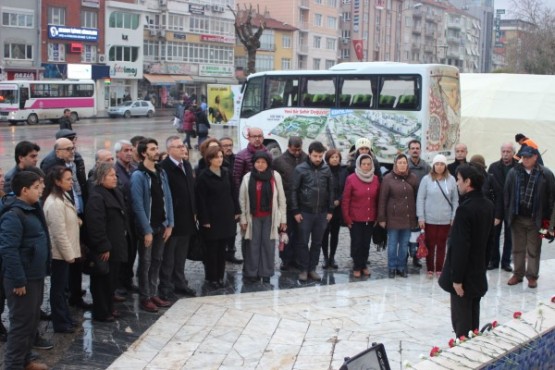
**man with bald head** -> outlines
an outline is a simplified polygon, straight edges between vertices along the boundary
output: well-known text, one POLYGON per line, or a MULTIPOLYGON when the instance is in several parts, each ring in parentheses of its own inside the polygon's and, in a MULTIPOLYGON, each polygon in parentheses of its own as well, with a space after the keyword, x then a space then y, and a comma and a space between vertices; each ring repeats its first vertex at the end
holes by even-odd
POLYGON ((467 163, 466 157, 468 153, 468 150, 466 144, 460 143, 458 143, 455 147, 455 161, 447 166, 448 169, 452 176, 456 177, 456 171, 459 165, 466 163, 467 163))
MULTIPOLYGON (((264 139, 263 132, 260 128, 253 127, 248 129, 247 138, 249 142, 246 148, 240 151, 236 155, 233 170, 233 184, 236 197, 238 197, 239 189, 244 175, 252 170, 253 167, 252 158, 255 152, 260 151, 268 152, 266 148, 263 144, 264 139)), ((228 253, 226 260, 233 263, 242 263, 243 261, 228 253)), ((242 249, 245 246, 243 238, 242 243, 242 249)))
MULTIPOLYGON (((511 261, 512 245, 511 230, 506 216, 504 222, 495 226, 495 244, 488 265, 488 270, 498 269, 500 264, 502 269, 508 272, 512 272, 511 261), (504 226, 504 238, 503 251, 501 256, 499 251, 500 243, 500 237, 503 226, 504 226)), ((492 174, 498 183, 504 188, 505 181, 509 172, 518 162, 514 157, 515 153, 515 148, 511 142, 506 142, 501 145, 501 159, 491 164, 488 170, 488 173, 492 174)))
POLYGON ((104 163, 114 163, 114 157, 110 151, 106 149, 99 149, 95 155, 95 164, 93 168, 88 172, 87 187, 89 192, 94 188, 95 184, 95 173, 97 168, 99 164, 104 163))

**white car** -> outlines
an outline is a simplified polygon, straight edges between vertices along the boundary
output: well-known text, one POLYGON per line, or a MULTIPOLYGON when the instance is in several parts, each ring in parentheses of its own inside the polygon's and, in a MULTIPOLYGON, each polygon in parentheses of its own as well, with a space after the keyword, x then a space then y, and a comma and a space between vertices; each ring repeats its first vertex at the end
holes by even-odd
POLYGON ((123 103, 123 105, 108 108, 108 115, 111 117, 123 117, 128 118, 132 116, 145 116, 149 118, 153 116, 155 112, 155 108, 150 101, 138 100, 133 101, 128 101, 123 103))

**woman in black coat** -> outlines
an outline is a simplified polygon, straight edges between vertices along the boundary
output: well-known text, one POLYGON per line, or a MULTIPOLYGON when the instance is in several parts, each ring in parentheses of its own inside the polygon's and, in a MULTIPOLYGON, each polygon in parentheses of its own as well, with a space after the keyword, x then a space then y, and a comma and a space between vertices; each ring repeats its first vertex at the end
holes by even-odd
POLYGON ((239 218, 240 210, 231 179, 227 169, 223 168, 223 150, 218 146, 207 148, 204 158, 209 167, 200 173, 196 181, 196 189, 197 215, 202 236, 206 247, 205 268, 206 279, 213 287, 222 287, 225 270, 225 257, 226 241, 236 233, 236 222, 239 218))
POLYGON ((116 173, 111 163, 103 163, 98 165, 96 172, 96 184, 90 195, 85 212, 85 218, 87 226, 88 244, 92 254, 103 261, 108 262, 109 270, 108 274, 101 274, 91 271, 91 291, 93 298, 93 306, 92 313, 93 319, 98 321, 113 322, 120 314, 114 309, 113 299, 119 276, 120 263, 127 261, 129 227, 123 195, 117 186, 118 184, 116 173))

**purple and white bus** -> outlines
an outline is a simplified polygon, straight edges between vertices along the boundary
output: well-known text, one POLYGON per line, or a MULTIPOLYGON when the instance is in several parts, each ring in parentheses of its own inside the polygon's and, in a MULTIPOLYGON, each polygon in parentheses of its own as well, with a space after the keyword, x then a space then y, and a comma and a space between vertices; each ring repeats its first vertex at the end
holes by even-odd
POLYGON ((40 80, 36 81, 14 80, 0 82, 0 122, 6 121, 13 125, 19 122, 26 122, 30 125, 36 124, 41 120, 51 120, 55 121, 61 117, 65 108, 71 109, 71 119, 74 123, 81 117, 91 117, 96 115, 95 82, 91 80, 40 80))

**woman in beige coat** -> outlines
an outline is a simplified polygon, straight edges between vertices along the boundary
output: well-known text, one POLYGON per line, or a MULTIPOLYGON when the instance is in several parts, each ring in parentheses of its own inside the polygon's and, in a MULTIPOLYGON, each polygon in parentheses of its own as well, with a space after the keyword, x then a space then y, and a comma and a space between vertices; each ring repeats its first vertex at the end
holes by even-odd
POLYGON ((241 210, 240 226, 245 239, 249 240, 243 252, 244 261, 243 276, 247 282, 258 282, 261 278, 264 283, 269 283, 270 277, 274 275, 275 242, 279 235, 278 230, 286 231, 286 201, 281 177, 278 172, 272 170, 270 153, 259 151, 253 155, 253 169, 243 177, 239 194, 239 199, 241 210))
POLYGON ((46 180, 46 186, 43 196, 46 200, 43 207, 51 241, 52 252, 50 302, 53 326, 54 331, 58 333, 71 333, 75 331, 74 324, 69 309, 65 294, 65 290, 68 285, 69 273, 69 265, 75 262, 75 259, 81 257, 79 237, 81 221, 78 217, 75 205, 70 195, 72 188, 73 182, 71 169, 63 166, 56 166, 50 170, 46 180))

